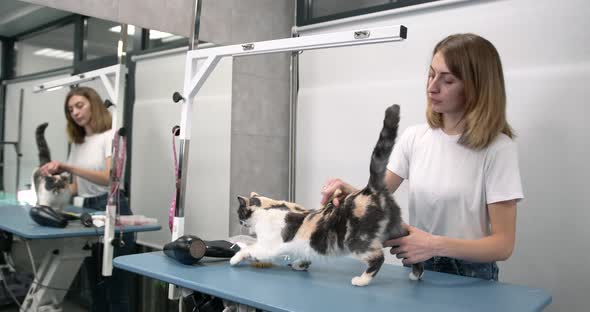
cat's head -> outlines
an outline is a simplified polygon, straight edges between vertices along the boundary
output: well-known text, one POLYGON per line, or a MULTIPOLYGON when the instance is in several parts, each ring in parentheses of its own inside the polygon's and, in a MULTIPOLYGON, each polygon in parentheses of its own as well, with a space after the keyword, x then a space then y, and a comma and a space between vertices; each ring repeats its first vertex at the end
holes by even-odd
POLYGON ((66 192, 64 191, 69 191, 70 177, 69 173, 65 172, 64 173, 41 177, 43 183, 42 183, 41 187, 46 191, 51 192, 56 194, 66 192))
POLYGON ((249 197, 238 196, 239 206, 238 210, 238 214, 239 220, 241 225, 248 226, 252 226, 253 224, 252 215, 258 210, 268 209, 273 207, 276 205, 277 201, 273 199, 261 196, 254 192, 252 192, 249 197))

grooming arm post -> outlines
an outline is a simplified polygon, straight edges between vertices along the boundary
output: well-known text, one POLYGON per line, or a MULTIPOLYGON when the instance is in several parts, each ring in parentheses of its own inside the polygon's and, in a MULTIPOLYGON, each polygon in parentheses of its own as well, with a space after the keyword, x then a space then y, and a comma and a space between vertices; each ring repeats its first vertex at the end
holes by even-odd
MULTIPOLYGON (((173 222, 172 237, 172 242, 184 234, 184 214, 185 198, 184 193, 186 186, 186 175, 188 167, 188 154, 190 143, 190 135, 191 131, 190 114, 192 107, 193 96, 189 96, 193 93, 188 91, 188 87, 197 64, 187 57, 187 67, 185 67, 185 76, 183 88, 183 93, 180 132, 180 147, 178 169, 178 176, 180 187, 176 195, 176 209, 173 222)), ((194 0, 193 11, 193 23, 191 31, 190 46, 190 50, 196 50, 199 42, 200 18, 201 18, 202 0, 194 0)), ((173 284, 169 284, 169 288, 168 299, 178 299, 181 295, 179 288, 173 284)))
MULTIPOLYGON (((220 60, 226 56, 243 56, 308 50, 389 42, 405 40, 407 33, 407 29, 404 25, 391 26, 353 31, 347 31, 303 37, 299 37, 233 45, 197 50, 188 50, 187 55, 183 91, 183 100, 181 114, 180 149, 178 175, 180 186, 176 199, 177 207, 173 224, 172 241, 184 235, 184 216, 186 181, 186 176, 188 168, 188 164, 191 129, 191 118, 193 99, 220 60), (202 64, 198 64, 199 60, 203 60, 202 64)), ((174 285, 170 284, 169 299, 178 299, 174 285)))
POLYGON ((184 214, 185 200, 186 178, 188 167, 188 158, 192 125, 191 115, 194 97, 218 63, 221 58, 217 56, 210 56, 199 67, 197 59, 187 57, 187 64, 189 64, 185 71, 185 82, 183 92, 190 95, 181 99, 182 103, 179 141, 180 145, 178 173, 178 178, 180 182, 180 190, 177 194, 176 202, 177 204, 173 225, 172 236, 172 242, 184 234, 184 214))
POLYGON ((397 25, 351 31, 346 31, 302 37, 298 37, 241 44, 217 47, 198 50, 191 50, 187 51, 181 115, 179 170, 180 188, 176 198, 177 208, 174 221, 172 240, 176 239, 184 234, 184 216, 186 181, 186 175, 188 167, 188 153, 190 144, 191 126, 191 118, 193 99, 215 67, 224 56, 242 56, 307 50, 380 43, 405 40, 407 33, 407 28, 402 25, 397 25))
MULTIPOLYGON (((175 216, 173 221, 172 242, 184 235, 184 222, 185 194, 191 134, 192 125, 191 116, 192 108, 195 94, 202 86, 206 79, 218 63, 221 57, 212 56, 206 59, 201 65, 197 64, 198 60, 187 57, 187 62, 188 66, 185 70, 185 76, 183 92, 190 95, 181 99, 182 103, 179 141, 180 143, 178 170, 178 176, 180 188, 176 195, 176 207, 175 216)), ((169 292, 169 299, 177 299, 181 296, 176 286, 170 283, 169 292)))
MULTIPOLYGON (((122 119, 118 116, 122 116, 124 108, 124 97, 126 68, 123 63, 107 67, 61 79, 56 80, 43 83, 34 87, 34 92, 39 92, 55 90, 65 86, 83 83, 97 79, 101 80, 107 92, 110 99, 115 105, 116 109, 112 116, 112 129, 119 129, 122 125, 122 119), (114 84, 108 79, 114 75, 114 84)), ((105 219, 104 250, 102 262, 103 264, 102 274, 109 277, 112 273, 112 264, 113 248, 112 244, 114 237, 116 210, 113 199, 109 193, 109 198, 105 212, 106 217, 105 219)), ((115 161, 115 155, 113 155, 111 161, 111 170, 108 189, 110 193, 113 181, 113 172, 115 161)), ((114 140, 113 148, 117 144, 114 140)))
MULTIPOLYGON (((113 184, 121 182, 116 172, 118 158, 119 144, 119 136, 115 135, 113 139, 111 162, 111 169, 109 183, 109 194, 107 204, 105 211, 105 226, 103 252, 102 267, 102 276, 112 276, 113 243, 115 236, 115 227, 117 203, 115 201, 116 194, 112 192, 113 184)), ((125 67, 122 65, 116 65, 120 67, 116 73, 114 91, 117 96, 115 106, 116 110, 112 115, 112 128, 118 131, 122 128, 124 105, 125 67)))
MULTIPOLYGON (((110 99, 115 105, 116 109, 112 116, 112 129, 119 130, 122 125, 122 117, 124 110, 124 101, 125 77, 127 70, 124 64, 124 60, 126 45, 126 25, 123 25, 121 32, 122 36, 122 43, 119 47, 119 52, 120 63, 115 65, 75 75, 65 78, 50 81, 34 86, 33 90, 35 93, 60 89, 65 86, 74 85, 95 80, 100 79, 104 86, 110 99), (109 78, 114 76, 114 81, 112 84, 109 78)), ((116 211, 116 207, 109 193, 109 199, 105 211, 106 217, 105 221, 104 250, 102 262, 103 264, 102 275, 107 276, 112 275, 112 262, 113 248, 112 244, 114 237, 116 211)), ((108 189, 110 193, 113 182, 113 172, 115 161, 114 154, 111 161, 111 170, 108 189)), ((113 141, 113 148, 116 143, 113 141)))
MULTIPOLYGON (((118 196, 119 188, 121 182, 117 172, 117 166, 119 159, 119 143, 121 145, 119 133, 122 136, 127 134, 121 134, 121 130, 123 126, 123 121, 125 89, 125 79, 126 69, 125 65, 126 57, 127 33, 127 24, 121 24, 121 38, 118 43, 118 56, 119 60, 118 69, 115 74, 115 83, 114 88, 108 86, 106 91, 112 91, 117 96, 115 104, 116 111, 112 115, 112 124, 111 128, 118 132, 113 137, 111 164, 111 169, 108 189, 109 189, 106 211, 102 266, 102 276, 111 276, 113 268, 112 262, 113 258, 115 233, 116 210, 118 202, 115 201, 115 196, 118 196), (113 187, 114 183, 118 186, 113 187)), ((101 76, 104 82, 106 78, 101 76)))

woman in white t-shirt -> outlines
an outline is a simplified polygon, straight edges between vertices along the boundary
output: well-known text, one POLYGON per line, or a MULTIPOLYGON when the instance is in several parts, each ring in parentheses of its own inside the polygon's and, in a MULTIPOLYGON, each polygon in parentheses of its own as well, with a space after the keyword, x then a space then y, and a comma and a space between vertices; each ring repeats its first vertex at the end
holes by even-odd
MULTIPOLYGON (((104 211, 107 206, 109 178, 111 165, 113 132, 111 128, 112 118, 103 101, 94 89, 87 87, 78 87, 71 90, 66 97, 64 106, 67 123, 67 133, 72 144, 68 162, 52 161, 41 168, 41 172, 45 174, 52 174, 67 171, 73 176, 72 193, 84 198, 83 204, 85 208, 104 211)), ((93 297, 92 311, 129 311, 129 299, 128 286, 130 282, 129 273, 114 268, 112 277, 103 282, 99 282, 99 276, 101 259, 97 259, 101 249, 97 243, 93 249, 93 256, 85 260, 84 267, 92 289, 93 297)), ((122 235, 123 243, 115 248, 115 256, 132 253, 134 248, 134 233, 126 233, 122 235)), ((123 193, 116 197, 120 215, 132 215, 127 198, 123 193)))
MULTIPOLYGON (((513 140, 514 134, 506 119, 506 98, 502 66, 498 52, 488 40, 473 34, 455 34, 447 37, 435 46, 429 72, 427 86, 427 124, 410 127, 398 138, 388 165, 385 180, 389 190, 394 192, 404 180, 408 180, 410 225, 406 225, 410 235, 385 242, 383 246, 392 247, 390 252, 403 260, 404 266, 424 261, 425 269, 498 281, 498 268, 495 262, 506 260, 511 256, 515 242, 517 202, 523 198, 516 145, 513 140)), ((322 204, 326 203, 336 189, 341 189, 345 195, 355 191, 354 187, 339 179, 330 179, 322 188, 322 204)), ((334 204, 339 205, 339 199, 334 199, 334 204)))
POLYGON ((113 135, 111 128, 111 115, 105 106, 102 100, 95 90, 87 87, 78 87, 70 91, 65 100, 65 114, 67 121, 67 134, 72 145, 68 161, 64 163, 56 160, 51 161, 41 168, 42 173, 49 174, 68 172, 73 176, 72 193, 85 198, 90 198, 104 195, 108 193, 109 174, 111 165, 111 150, 113 135))

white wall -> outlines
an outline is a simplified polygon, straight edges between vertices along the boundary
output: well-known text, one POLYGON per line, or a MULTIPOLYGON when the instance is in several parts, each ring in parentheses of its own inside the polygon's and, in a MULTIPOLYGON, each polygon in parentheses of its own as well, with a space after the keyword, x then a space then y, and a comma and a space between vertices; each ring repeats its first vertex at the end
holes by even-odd
MULTIPOLYGON (((585 1, 522 0, 518 1, 471 1, 395 13, 387 16, 304 32, 303 35, 349 29, 402 24, 408 27, 408 39, 404 42, 306 52, 300 58, 301 85, 298 110, 297 201, 309 207, 318 206, 320 185, 329 177, 341 177, 360 187, 367 182, 370 153, 378 135, 385 107, 393 103, 401 104, 401 130, 412 124, 424 123, 426 73, 434 45, 447 35, 459 32, 472 32, 482 35, 494 43, 501 55, 505 71, 508 100, 508 118, 518 136, 521 170, 526 199, 519 204, 516 249, 509 260, 500 264, 500 281, 548 289, 554 297, 548 311, 587 311, 587 293, 590 288, 589 252, 590 248, 590 201, 584 192, 588 185, 590 152, 587 137, 590 127, 587 121, 590 78, 590 42, 588 38, 590 3, 585 1)), ((396 195, 403 208, 407 220, 407 189, 403 186, 396 195)))
MULTIPOLYGON (((174 168, 172 146, 172 127, 180 124, 181 104, 172 102, 172 94, 176 91, 182 92, 184 77, 185 53, 169 56, 140 60, 136 64, 136 101, 134 107, 131 188, 131 207, 134 213, 157 218, 162 226, 161 231, 140 233, 137 241, 146 245, 160 248, 172 239, 168 226, 168 213, 174 194, 174 168)), ((192 134, 189 152, 189 169, 187 175, 185 217, 185 233, 195 235, 207 240, 227 238, 229 231, 230 147, 232 59, 224 59, 218 65, 195 98, 192 114, 192 134)))

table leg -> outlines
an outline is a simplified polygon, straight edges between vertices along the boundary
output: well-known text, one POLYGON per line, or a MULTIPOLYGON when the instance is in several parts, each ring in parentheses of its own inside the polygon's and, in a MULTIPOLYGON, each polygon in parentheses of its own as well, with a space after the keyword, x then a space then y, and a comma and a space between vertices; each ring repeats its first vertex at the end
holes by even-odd
POLYGON ((58 247, 51 250, 46 254, 38 270, 34 280, 21 307, 21 312, 60 311, 61 311, 61 304, 67 291, 78 271, 85 257, 90 256, 91 252, 82 248, 87 240, 75 239, 57 240, 58 247))

